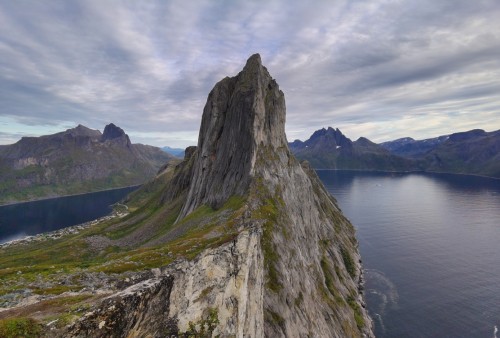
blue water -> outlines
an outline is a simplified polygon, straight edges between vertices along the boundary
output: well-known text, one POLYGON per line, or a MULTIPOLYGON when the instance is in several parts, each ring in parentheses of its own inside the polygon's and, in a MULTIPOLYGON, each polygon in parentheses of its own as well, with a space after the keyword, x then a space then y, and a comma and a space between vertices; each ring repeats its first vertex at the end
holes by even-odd
POLYGON ((52 231, 93 220, 108 214, 112 211, 111 205, 121 200, 129 193, 138 187, 128 187, 80 195, 69 196, 38 201, 14 204, 4 206, 0 206, 0 243, 15 239, 50 231, 52 231))
POLYGON ((458 175, 373 173, 346 171, 317 171, 329 191, 335 196, 344 213, 356 227, 366 275, 366 296, 369 312, 374 320, 377 337, 496 337, 496 327, 500 325, 500 180, 458 175))

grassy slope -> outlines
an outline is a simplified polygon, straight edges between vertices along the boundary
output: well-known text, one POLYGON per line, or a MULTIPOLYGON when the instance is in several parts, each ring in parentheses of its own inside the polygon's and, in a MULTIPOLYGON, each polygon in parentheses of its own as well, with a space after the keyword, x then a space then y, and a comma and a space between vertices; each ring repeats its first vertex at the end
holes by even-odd
MULTIPOLYGON (((0 319, 32 317, 43 324, 55 319, 61 319, 61 323, 67 322, 70 315, 73 320, 85 312, 76 309, 86 309, 97 299, 89 293, 72 294, 64 293, 70 291, 77 292, 85 288, 85 279, 88 274, 105 274, 106 278, 112 280, 124 280, 129 276, 131 271, 141 271, 167 265, 179 258, 192 259, 205 249, 218 246, 234 239, 237 234, 235 226, 236 219, 241 216, 245 198, 241 197, 232 197, 218 211, 205 206, 201 206, 181 221, 174 224, 186 195, 186 191, 181 192, 178 196, 162 204, 167 184, 181 171, 188 170, 185 163, 176 167, 170 166, 158 177, 133 194, 127 204, 132 212, 124 218, 110 220, 96 225, 77 234, 30 244, 13 246, 0 249, 0 308, 3 300, 12 297, 21 290, 30 289, 33 294, 57 296, 50 301, 60 300, 57 307, 50 304, 27 306, 23 311, 7 311, 0 314, 0 319), (107 247, 96 249, 90 244, 89 238, 101 237, 107 241, 107 247), (36 313, 44 305, 52 310, 36 313)), ((9 322, 0 322, 0 328, 9 322)))

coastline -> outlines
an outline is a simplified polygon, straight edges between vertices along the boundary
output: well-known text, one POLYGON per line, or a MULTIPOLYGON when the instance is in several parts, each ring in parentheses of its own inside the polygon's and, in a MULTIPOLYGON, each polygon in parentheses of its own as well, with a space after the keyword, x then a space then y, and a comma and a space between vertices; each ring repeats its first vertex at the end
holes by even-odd
MULTIPOLYGON (((71 234, 76 234, 83 230, 106 221, 119 217, 123 217, 129 214, 128 207, 125 205, 127 212, 121 212, 113 211, 108 215, 83 223, 70 226, 56 230, 47 232, 43 232, 35 235, 26 236, 21 238, 13 239, 0 244, 0 249, 4 249, 13 245, 21 245, 53 239, 57 239, 64 236, 71 234)), ((114 203, 122 205, 124 205, 120 203, 114 203)))
POLYGON ((136 184, 127 186, 112 188, 105 189, 93 191, 78 193, 65 195, 55 196, 44 197, 31 200, 14 202, 10 202, 5 204, 0 203, 0 208, 5 206, 9 206, 14 205, 26 203, 35 202, 46 200, 61 198, 76 196, 78 196, 95 193, 103 192, 122 189, 137 187, 137 188, 141 186, 143 183, 141 184, 136 184))

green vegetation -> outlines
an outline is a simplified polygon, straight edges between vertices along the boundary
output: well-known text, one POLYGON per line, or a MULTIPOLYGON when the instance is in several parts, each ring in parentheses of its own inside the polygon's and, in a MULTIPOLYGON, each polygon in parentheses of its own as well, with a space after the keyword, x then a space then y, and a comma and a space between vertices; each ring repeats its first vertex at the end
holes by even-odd
POLYGON ((325 256, 323 256, 320 262, 320 263, 324 278, 325 278, 325 282, 327 289, 334 299, 338 304, 342 304, 344 303, 343 299, 340 295, 334 283, 334 277, 331 271, 332 271, 328 262, 325 256))
POLYGON ((34 320, 30 318, 15 318, 13 319, 8 319, 0 320, 0 337, 5 338, 24 338, 39 337, 42 331, 41 325, 34 320))
POLYGON ((347 250, 343 247, 341 247, 341 254, 347 271, 352 278, 355 278, 356 274, 356 267, 354 262, 348 250, 347 250))
POLYGON ((218 314, 218 310, 215 308, 210 308, 208 315, 204 318, 194 323, 189 321, 189 327, 188 331, 179 334, 180 337, 189 338, 211 338, 213 333, 213 332, 219 323, 218 314))
POLYGON ((360 307, 353 296, 349 296, 347 300, 347 302, 351 308, 354 312, 354 317, 357 325, 359 329, 361 329, 365 326, 363 315, 360 307))
MULTIPOLYGON (((279 220, 281 216, 280 211, 284 203, 279 193, 275 192, 274 197, 258 178, 251 194, 257 194, 262 201, 260 207, 252 211, 252 220, 263 220, 264 222, 262 227, 263 235, 262 233, 261 243, 264 256, 264 262, 268 277, 266 284, 267 288, 276 293, 282 289, 282 285, 279 281, 280 276, 276 264, 279 259, 278 253, 275 249, 273 241, 273 234, 275 227, 279 225, 279 220)), ((282 229, 285 236, 286 238, 286 230, 282 229)))
MULTIPOLYGON (((206 249, 216 247, 234 240, 239 233, 235 225, 243 213, 246 196, 233 196, 220 209, 215 210, 207 206, 201 206, 179 222, 175 223, 181 207, 185 199, 185 194, 181 192, 177 198, 165 204, 160 202, 164 193, 164 189, 157 189, 146 199, 147 194, 136 194, 139 203, 135 198, 129 203, 136 208, 128 216, 99 223, 74 235, 0 249, 0 295, 12 294, 16 298, 20 290, 28 289, 35 294, 56 297, 36 304, 25 309, 22 316, 27 317, 42 309, 50 316, 43 317, 43 321, 57 320, 56 327, 73 321, 81 315, 81 311, 72 308, 85 309, 93 298, 89 299, 69 298, 62 294, 68 291, 79 292, 85 285, 86 275, 96 273, 106 282, 106 278, 117 279, 125 279, 127 275, 113 275, 165 266, 180 258, 193 259, 206 249), (91 245, 89 239, 95 237, 103 238, 107 241, 104 247, 97 250, 91 245)), ((197 326, 198 331, 208 330, 214 321, 209 317, 204 329, 197 326)), ((206 297, 211 290, 206 289, 200 297, 206 297)), ((93 297, 84 292, 81 297, 93 297)), ((18 313, 11 317, 21 317, 18 313)))

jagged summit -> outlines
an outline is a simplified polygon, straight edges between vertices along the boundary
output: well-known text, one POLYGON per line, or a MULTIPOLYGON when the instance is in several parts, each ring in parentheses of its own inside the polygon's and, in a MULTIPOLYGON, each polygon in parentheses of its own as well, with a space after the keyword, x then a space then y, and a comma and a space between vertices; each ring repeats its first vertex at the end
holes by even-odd
POLYGON ((112 123, 111 123, 107 125, 106 125, 103 133, 101 137, 101 142, 106 142, 104 141, 119 139, 129 147, 131 143, 129 138, 122 128, 119 127, 112 123))
POLYGON ((201 205, 206 203, 215 208, 219 207, 233 194, 242 195, 247 191, 254 168, 258 147, 287 147, 285 132, 285 104, 284 95, 275 81, 261 62, 260 54, 254 54, 248 60, 243 70, 236 77, 228 77, 217 83, 209 95, 203 113, 198 144, 198 151, 194 166, 193 182, 186 202, 179 217, 183 217, 201 205))
POLYGON ((124 130, 112 123, 106 125, 103 133, 102 138, 103 141, 112 139, 124 136, 125 134, 124 130))

